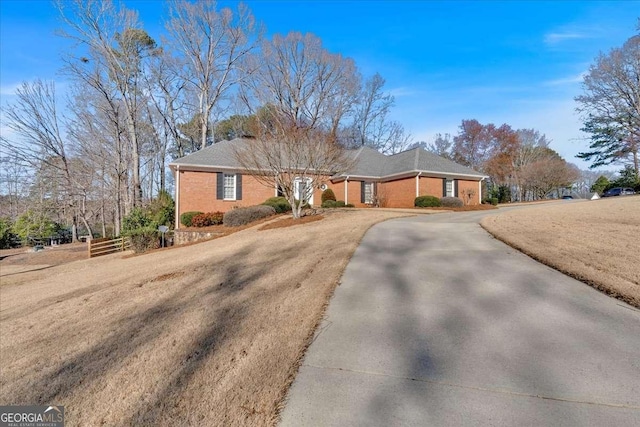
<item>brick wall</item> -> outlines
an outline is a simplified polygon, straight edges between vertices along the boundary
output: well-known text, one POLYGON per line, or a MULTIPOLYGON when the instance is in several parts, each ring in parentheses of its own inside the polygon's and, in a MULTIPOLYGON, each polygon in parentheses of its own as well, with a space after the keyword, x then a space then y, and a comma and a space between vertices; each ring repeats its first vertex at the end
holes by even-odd
MULTIPOLYGON (((275 195, 275 189, 264 185, 250 175, 242 174, 242 200, 229 201, 216 199, 216 182, 217 174, 213 172, 180 171, 180 191, 179 214, 189 211, 211 212, 216 211, 226 212, 236 206, 238 207, 256 205, 275 195)), ((413 207, 416 194, 416 181, 414 176, 406 178, 377 184, 378 197, 383 200, 383 207, 393 207, 398 208, 413 207)), ((332 183, 327 180, 325 182, 334 192, 337 200, 344 200, 358 207, 366 207, 371 206, 361 202, 361 181, 350 180, 347 184, 348 196, 345 200, 345 182, 332 183)), ((419 177, 419 194, 442 197, 442 178, 419 177)), ((478 204, 478 181, 472 181, 458 180, 458 193, 460 198, 464 200, 464 190, 469 189, 475 191, 470 204, 478 204)), ((322 190, 315 188, 313 206, 320 206, 322 190)))
POLYGON ((478 181, 474 181, 458 180, 458 197, 463 200, 466 204, 473 205, 479 205, 479 188, 478 181), (473 194, 468 204, 466 199, 464 191, 466 189, 473 190, 473 194))
POLYGON ((420 196, 428 195, 438 197, 443 197, 443 178, 423 177, 422 175, 419 179, 420 184, 419 193, 420 196))
POLYGON ((380 190, 380 194, 386 198, 386 207, 400 208, 413 207, 416 195, 416 183, 415 176, 403 179, 386 182, 379 184, 380 190))
POLYGON ((225 212, 231 209, 235 206, 240 207, 255 205, 262 203, 268 198, 275 196, 275 191, 274 187, 269 188, 250 175, 242 174, 242 200, 220 200, 216 199, 216 182, 217 174, 213 172, 180 171, 179 214, 190 211, 214 212, 217 211, 225 212))

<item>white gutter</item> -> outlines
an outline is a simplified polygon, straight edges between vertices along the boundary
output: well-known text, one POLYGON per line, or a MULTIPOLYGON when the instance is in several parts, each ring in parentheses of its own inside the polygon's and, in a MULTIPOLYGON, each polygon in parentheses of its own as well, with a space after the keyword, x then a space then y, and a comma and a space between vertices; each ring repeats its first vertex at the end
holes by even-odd
MULTIPOLYGON (((174 163, 170 163, 169 168, 173 170, 175 168, 181 167, 183 171, 228 171, 236 173, 261 173, 265 175, 271 174, 273 170, 267 169, 255 169, 257 168, 248 169, 241 166, 224 166, 212 165, 194 164, 174 163)), ((320 171, 313 169, 309 169, 309 171, 318 174, 323 174, 330 176, 330 171, 320 171)), ((300 172, 304 172, 305 169, 301 168, 293 171, 300 172)))
MULTIPOLYGON (((408 177, 415 177, 416 174, 432 177, 471 180, 475 181, 481 179, 485 179, 489 176, 479 175, 454 173, 418 170, 409 171, 383 176, 349 175, 349 178, 353 178, 359 180, 373 180, 382 182, 386 182, 391 180, 407 178, 408 177)), ((343 176, 335 176, 329 179, 333 182, 339 182, 346 178, 343 176)))

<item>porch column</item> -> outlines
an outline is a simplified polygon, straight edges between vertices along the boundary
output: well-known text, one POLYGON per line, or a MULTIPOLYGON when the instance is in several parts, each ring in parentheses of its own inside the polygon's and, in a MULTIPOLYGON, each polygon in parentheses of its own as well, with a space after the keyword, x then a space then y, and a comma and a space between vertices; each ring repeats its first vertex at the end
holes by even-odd
POLYGON ((176 165, 176 169, 175 174, 176 174, 175 183, 176 187, 175 194, 175 229, 178 229, 180 225, 180 201, 179 197, 180 193, 180 176, 179 165, 176 165))
POLYGON ((348 202, 348 178, 346 178, 344 182, 344 192, 345 204, 349 203, 348 202))

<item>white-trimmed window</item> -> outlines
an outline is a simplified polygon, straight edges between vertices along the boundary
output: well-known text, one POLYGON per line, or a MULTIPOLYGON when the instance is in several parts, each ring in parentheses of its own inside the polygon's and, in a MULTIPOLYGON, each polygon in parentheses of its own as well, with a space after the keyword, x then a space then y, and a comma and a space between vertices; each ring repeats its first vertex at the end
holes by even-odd
POLYGON ((446 191, 445 193, 446 197, 454 197, 454 181, 449 179, 447 179, 446 182, 446 191))
POLYGON ((364 203, 367 204, 373 204, 374 198, 374 183, 372 182, 365 182, 364 185, 364 203))
POLYGON ((236 174, 229 174, 225 173, 223 176, 223 196, 224 200, 236 200, 236 174))

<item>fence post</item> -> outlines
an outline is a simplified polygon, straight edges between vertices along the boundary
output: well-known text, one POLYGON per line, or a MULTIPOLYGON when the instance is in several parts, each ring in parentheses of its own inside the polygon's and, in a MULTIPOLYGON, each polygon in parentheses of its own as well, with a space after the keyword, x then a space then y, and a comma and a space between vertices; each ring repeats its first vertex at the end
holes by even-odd
POLYGON ((121 237, 121 246, 122 250, 120 251, 124 252, 125 248, 124 237, 121 237))

